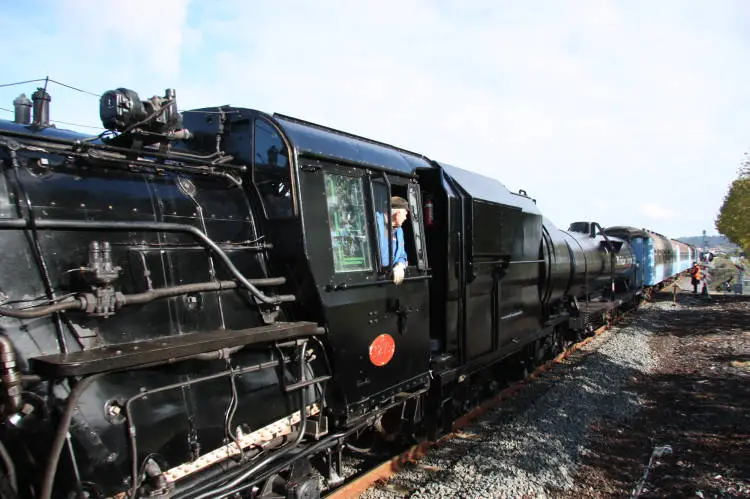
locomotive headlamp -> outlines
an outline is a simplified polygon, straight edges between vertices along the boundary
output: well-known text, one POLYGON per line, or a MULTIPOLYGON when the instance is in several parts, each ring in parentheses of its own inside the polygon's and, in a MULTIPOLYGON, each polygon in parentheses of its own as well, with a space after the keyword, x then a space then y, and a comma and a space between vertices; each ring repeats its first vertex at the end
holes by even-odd
POLYGON ((156 133, 164 133, 181 128, 181 117, 177 110, 175 89, 166 89, 164 98, 156 96, 146 100, 141 100, 136 92, 123 88, 105 92, 100 99, 100 116, 103 125, 106 129, 127 132, 138 130, 156 133))

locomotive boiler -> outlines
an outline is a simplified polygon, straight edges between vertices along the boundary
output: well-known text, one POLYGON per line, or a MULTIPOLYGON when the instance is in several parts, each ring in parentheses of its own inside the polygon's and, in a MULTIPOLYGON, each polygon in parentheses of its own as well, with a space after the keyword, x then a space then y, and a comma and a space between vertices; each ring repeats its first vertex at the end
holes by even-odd
POLYGON ((640 277, 649 253, 634 249, 650 235, 605 230, 594 222, 574 223, 567 232, 556 229, 526 192, 512 193, 500 182, 393 146, 287 116, 226 105, 179 112, 174 89, 146 100, 126 88, 103 93, 99 110, 106 132, 90 137, 50 126, 49 93, 40 88, 31 100, 17 99, 17 119, 0 123, 0 343, 2 394, 0 492, 9 497, 287 497, 316 497, 342 482, 341 458, 348 444, 366 433, 385 440, 432 436, 448 430, 456 417, 493 391, 509 366, 527 366, 557 351, 567 338, 583 334, 639 299, 647 284, 640 277), (389 257, 394 241, 387 227, 394 195, 407 200, 410 218, 403 228, 408 263, 403 282, 395 283, 389 257))

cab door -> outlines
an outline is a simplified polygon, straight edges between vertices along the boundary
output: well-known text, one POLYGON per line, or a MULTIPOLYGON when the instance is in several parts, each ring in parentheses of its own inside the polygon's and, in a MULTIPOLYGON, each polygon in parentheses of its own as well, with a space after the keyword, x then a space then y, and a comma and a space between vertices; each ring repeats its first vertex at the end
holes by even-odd
POLYGON ((300 168, 306 246, 307 254, 324 310, 335 374, 334 382, 340 397, 337 409, 349 418, 360 417, 396 393, 421 387, 427 380, 429 356, 429 322, 427 274, 418 187, 407 179, 344 165, 316 161, 300 168), (404 282, 399 287, 393 283, 386 251, 381 250, 382 230, 390 225, 385 215, 390 213, 390 192, 395 184, 415 203, 407 223, 414 226, 404 229, 409 265, 404 282), (415 234, 419 235, 421 241, 415 242, 415 234), (379 224, 377 216, 383 217, 379 224))

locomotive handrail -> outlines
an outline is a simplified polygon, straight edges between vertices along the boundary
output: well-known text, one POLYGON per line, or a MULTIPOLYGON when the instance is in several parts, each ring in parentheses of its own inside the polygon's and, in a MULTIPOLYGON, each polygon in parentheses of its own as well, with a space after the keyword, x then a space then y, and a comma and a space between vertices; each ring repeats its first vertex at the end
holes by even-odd
MULTIPOLYGON (((356 288, 387 285, 394 283, 390 280, 383 279, 385 280, 355 283, 343 283, 335 285, 329 284, 326 288, 327 291, 341 291, 356 288)), ((405 277, 403 281, 418 281, 431 279, 432 275, 423 275, 421 276, 405 277)))
POLYGON ((520 260, 498 259, 500 260, 482 261, 473 261, 472 264, 476 266, 479 265, 501 265, 520 264, 524 264, 543 263, 546 261, 542 259, 530 260, 520 260))
MULTIPOLYGON (((0 135, 38 142, 46 142, 70 146, 73 149, 92 149, 119 154, 127 155, 133 155, 134 150, 105 144, 99 144, 66 138, 43 135, 39 135, 9 130, 0 130, 0 135)), ((233 159, 231 156, 214 153, 202 156, 173 151, 169 153, 163 153, 156 150, 141 150, 139 155, 144 156, 158 158, 164 160, 181 160, 190 163, 195 163, 203 165, 220 166, 223 168, 240 172, 247 172, 247 166, 243 165, 226 164, 227 161, 233 159)), ((127 158, 122 158, 122 160, 127 160, 127 158)))
POLYGON ((599 232, 604 238, 607 244, 607 249, 609 250, 610 262, 610 283, 611 287, 612 299, 614 302, 615 296, 615 248, 607 235, 605 231, 598 222, 593 222, 591 228, 592 230, 592 234, 596 234, 594 230, 595 226, 599 228, 599 232))
POLYGON ((470 261, 470 265, 472 269, 476 266, 489 265, 497 265, 505 268, 509 265, 509 261, 506 259, 499 259, 501 260, 479 261, 470 261))
POLYGON ((0 229, 18 229, 83 230, 91 231, 104 230, 164 232, 179 232, 188 233, 201 242, 203 246, 217 254, 232 275, 256 298, 263 303, 275 305, 285 302, 291 302, 296 300, 295 295, 288 295, 268 296, 263 293, 244 276, 236 267, 226 253, 211 239, 193 225, 156 222, 138 222, 94 221, 72 220, 36 220, 32 223, 23 219, 10 219, 8 220, 0 220, 0 229))

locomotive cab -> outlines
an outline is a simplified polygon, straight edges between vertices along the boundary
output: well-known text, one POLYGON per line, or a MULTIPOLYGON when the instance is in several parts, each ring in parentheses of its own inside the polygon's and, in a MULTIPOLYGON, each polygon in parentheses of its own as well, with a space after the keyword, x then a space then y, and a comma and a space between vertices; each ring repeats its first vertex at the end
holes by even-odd
POLYGON ((330 411, 347 426, 373 411, 411 397, 427 386, 429 353, 429 324, 428 281, 430 277, 422 218, 422 202, 415 168, 428 165, 421 156, 381 143, 280 114, 268 115, 255 110, 227 107, 185 111, 183 121, 194 135, 193 144, 201 144, 208 152, 219 136, 226 151, 250 169, 245 175, 266 243, 274 246, 267 259, 271 268, 287 277, 286 290, 299 298, 283 307, 287 315, 316 321, 327 329, 327 352, 336 375, 327 392, 330 411), (403 240, 408 260, 404 281, 398 286, 393 283, 388 240, 392 195, 408 200, 408 219, 403 225, 403 240))
POLYGON ((331 409, 342 424, 349 425, 374 411, 415 398, 427 388, 429 367, 429 320, 428 281, 430 277, 425 244, 420 189, 415 177, 416 167, 426 163, 420 156, 396 148, 285 116, 274 115, 276 121, 294 146, 302 213, 301 230, 304 254, 327 328, 330 353, 336 374, 330 395, 331 409), (408 259, 404 281, 399 285, 394 284, 389 254, 395 242, 390 237, 391 196, 403 197, 409 203, 408 218, 403 227, 403 239, 408 259))

